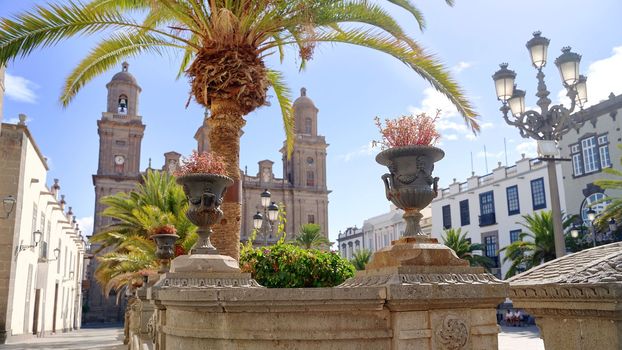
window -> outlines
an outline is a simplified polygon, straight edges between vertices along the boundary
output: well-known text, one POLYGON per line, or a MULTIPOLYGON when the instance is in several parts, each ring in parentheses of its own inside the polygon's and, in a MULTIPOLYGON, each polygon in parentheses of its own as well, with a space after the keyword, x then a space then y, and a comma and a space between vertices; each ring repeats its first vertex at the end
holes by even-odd
POLYGON ((492 234, 488 233, 482 237, 482 241, 484 246, 484 255, 490 258, 494 261, 494 267, 498 267, 498 238, 496 233, 492 234))
POLYGON ((510 233, 510 242, 512 243, 520 240, 520 236, 521 230, 519 229, 517 230, 511 230, 510 233))
POLYGON ((587 217, 587 213, 591 207, 594 211, 598 214, 604 210, 606 206, 612 202, 610 201, 603 201, 599 203, 593 205, 591 204, 605 199, 606 195, 603 193, 597 192, 599 193, 594 193, 585 198, 581 206, 581 216, 586 226, 590 226, 591 224, 587 217))
MULTIPOLYGON (((33 208, 31 232, 33 232, 35 231, 37 226, 38 210, 37 203, 33 204, 33 208)), ((35 243, 31 241, 31 244, 35 243)), ((33 236, 32 234, 31 237, 33 236)), ((32 241, 32 238, 31 239, 32 241)))
POLYGON ((572 155, 573 173, 574 176, 578 176, 583 174, 583 166, 580 152, 572 155))
POLYGON ((127 114, 128 99, 127 96, 123 95, 120 95, 118 101, 118 113, 121 114, 127 114))
POLYGON ((608 143, 608 137, 607 135, 603 135, 598 137, 598 145, 603 145, 608 143))
POLYGON ((311 118, 306 118, 305 121, 305 134, 306 134, 310 135, 312 132, 312 122, 311 118))
POLYGON ((578 153, 580 152, 579 145, 577 144, 571 146, 571 153, 578 153))
POLYGON ((451 216, 450 205, 446 205, 442 207, 443 229, 447 229, 451 228, 451 216))
POLYGON ((606 145, 604 146, 599 147, 600 158, 600 162, 601 168, 610 167, 612 166, 609 153, 608 146, 606 145))
POLYGON ((470 224, 470 216, 468 200, 463 200, 459 202, 460 210, 460 212, 461 226, 465 226, 470 224))
POLYGON ((508 215, 513 215, 518 214, 520 213, 519 200, 518 190, 517 185, 506 188, 507 199, 508 211, 508 215))
POLYGON ((480 196, 480 206, 481 214, 483 215, 490 214, 495 212, 494 205, 494 198, 493 191, 487 191, 489 192, 481 193, 480 196))
POLYGON ((309 186, 314 186, 314 172, 312 171, 307 171, 307 178, 306 185, 309 186))
POLYGON ((595 137, 589 137, 582 140, 581 143, 583 154, 584 167, 585 173, 593 172, 598 170, 597 159, 597 151, 595 141, 595 137))
POLYGON ((315 224, 315 218, 313 214, 309 214, 308 217, 308 223, 313 224, 315 224))
POLYGON ((539 178, 531 181, 531 192, 532 196, 533 210, 542 209, 546 207, 546 202, 544 184, 543 178, 539 178))

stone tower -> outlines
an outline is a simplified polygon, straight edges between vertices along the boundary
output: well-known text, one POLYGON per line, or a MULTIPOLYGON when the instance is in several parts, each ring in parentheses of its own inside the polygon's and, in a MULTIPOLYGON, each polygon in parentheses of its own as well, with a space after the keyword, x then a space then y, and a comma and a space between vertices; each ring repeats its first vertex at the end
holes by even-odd
MULTIPOLYGON (((328 237, 328 193, 326 179, 326 153, 327 145, 324 136, 318 135, 318 109, 310 98, 306 96, 306 89, 302 88, 300 97, 296 99, 293 105, 295 117, 295 139, 293 152, 290 158, 287 157, 286 142, 281 150, 283 166, 283 178, 277 178, 273 172, 273 162, 269 160, 258 161, 258 173, 253 176, 244 171, 243 182, 243 200, 241 241, 246 241, 253 230, 252 216, 258 211, 262 212, 263 208, 260 203, 260 194, 267 188, 271 193, 271 200, 284 205, 287 219, 285 230, 290 240, 300 231, 301 224, 314 223, 321 225, 321 233, 328 237)), ((258 244, 273 244, 279 237, 272 231, 266 238, 261 231, 254 241, 258 244)))
MULTIPOLYGON (((138 115, 138 105, 141 89, 133 75, 128 72, 129 65, 124 61, 121 72, 114 75, 110 82, 106 86, 108 91, 106 112, 102 112, 102 118, 97 121, 100 142, 99 147, 99 159, 97 172, 93 177, 93 183, 95 187, 95 208, 93 233, 96 234, 112 222, 111 218, 103 217, 102 213, 105 207, 100 203, 100 198, 120 192, 128 192, 134 189, 141 179, 140 162, 141 142, 144 134, 145 126, 142 122, 142 117, 138 115)), ((85 314, 84 322, 96 322, 123 321, 123 307, 116 305, 115 296, 103 296, 99 285, 92 283, 89 289, 89 312, 85 314)), ((92 262, 91 266, 93 273, 96 266, 96 262, 92 262)))

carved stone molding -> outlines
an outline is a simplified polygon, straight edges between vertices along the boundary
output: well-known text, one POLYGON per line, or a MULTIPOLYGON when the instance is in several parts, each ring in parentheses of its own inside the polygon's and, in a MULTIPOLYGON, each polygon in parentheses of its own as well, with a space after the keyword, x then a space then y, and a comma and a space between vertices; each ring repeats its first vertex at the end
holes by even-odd
POLYGON ((541 308, 527 308, 526 311, 538 318, 541 317, 551 317, 555 318, 560 317, 565 318, 569 317, 582 318, 597 318, 620 319, 622 316, 622 311, 597 310, 595 309, 563 309, 541 308))
POLYGON ((437 343, 441 345, 442 349, 453 350, 458 350, 465 349, 469 339, 469 328, 464 320, 463 320, 457 316, 451 314, 444 317, 443 321, 436 328, 434 333, 437 343))
POLYGON ((170 288, 236 288, 240 287, 249 288, 264 288, 251 278, 203 278, 181 277, 166 277, 159 281, 156 286, 163 289, 170 288))
POLYGON ((359 276, 349 279, 339 286, 340 287, 380 286, 397 284, 406 285, 461 285, 484 284, 501 284, 505 283, 488 273, 475 274, 459 273, 448 273, 444 274, 428 273, 426 274, 406 274, 359 276))
POLYGON ((590 285, 568 285, 558 284, 560 285, 536 286, 512 286, 510 289, 510 298, 536 298, 559 299, 605 299, 615 297, 614 291, 610 289, 607 285, 598 286, 590 285))

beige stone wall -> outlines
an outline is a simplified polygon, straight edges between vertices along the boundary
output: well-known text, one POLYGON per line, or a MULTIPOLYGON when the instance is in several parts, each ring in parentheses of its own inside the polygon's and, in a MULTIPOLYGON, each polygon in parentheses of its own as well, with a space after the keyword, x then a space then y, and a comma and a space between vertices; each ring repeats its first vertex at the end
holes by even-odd
POLYGON ((5 90, 5 68, 4 66, 0 66, 0 133, 2 128, 1 129, 3 118, 3 102, 5 90))

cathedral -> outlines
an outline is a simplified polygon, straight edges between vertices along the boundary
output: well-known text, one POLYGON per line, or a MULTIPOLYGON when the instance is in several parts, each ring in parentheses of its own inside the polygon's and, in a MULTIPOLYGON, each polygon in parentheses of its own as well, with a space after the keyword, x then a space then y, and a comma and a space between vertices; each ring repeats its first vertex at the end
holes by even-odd
MULTIPOLYGON (((318 135, 318 109, 302 87, 300 96, 294 101, 295 127, 295 143, 292 155, 288 158, 285 143, 281 149, 283 174, 281 178, 275 176, 273 169, 274 162, 270 160, 259 161, 257 175, 249 175, 246 170, 242 172, 242 200, 241 241, 247 241, 253 230, 253 216, 258 212, 263 212, 260 194, 266 190, 270 192, 272 201, 284 208, 287 220, 285 230, 289 239, 298 234, 301 225, 308 223, 320 224, 322 234, 328 237, 328 193, 326 178, 326 153, 327 145, 324 136, 318 135)), ((115 74, 107 85, 107 108, 98 121, 99 147, 98 169, 93 178, 95 192, 94 235, 113 220, 102 215, 103 208, 100 198, 120 192, 130 192, 140 181, 143 173, 140 169, 141 143, 146 128, 138 109, 141 89, 136 79, 129 71, 129 65, 123 62, 121 71, 115 74)), ((118 322, 123 320, 124 305, 116 306, 116 296, 103 296, 100 286, 93 281, 90 285, 87 300, 90 309, 84 316, 84 322, 118 322)), ((201 152, 209 150, 207 123, 203 122, 194 136, 197 141, 197 150, 201 152)), ((180 162, 181 154, 172 151, 164 154, 163 171, 173 172, 180 162)), ((256 242, 272 244, 278 239, 276 229, 258 234, 256 242)), ((91 277, 98 262, 92 261, 89 268, 91 277)))

